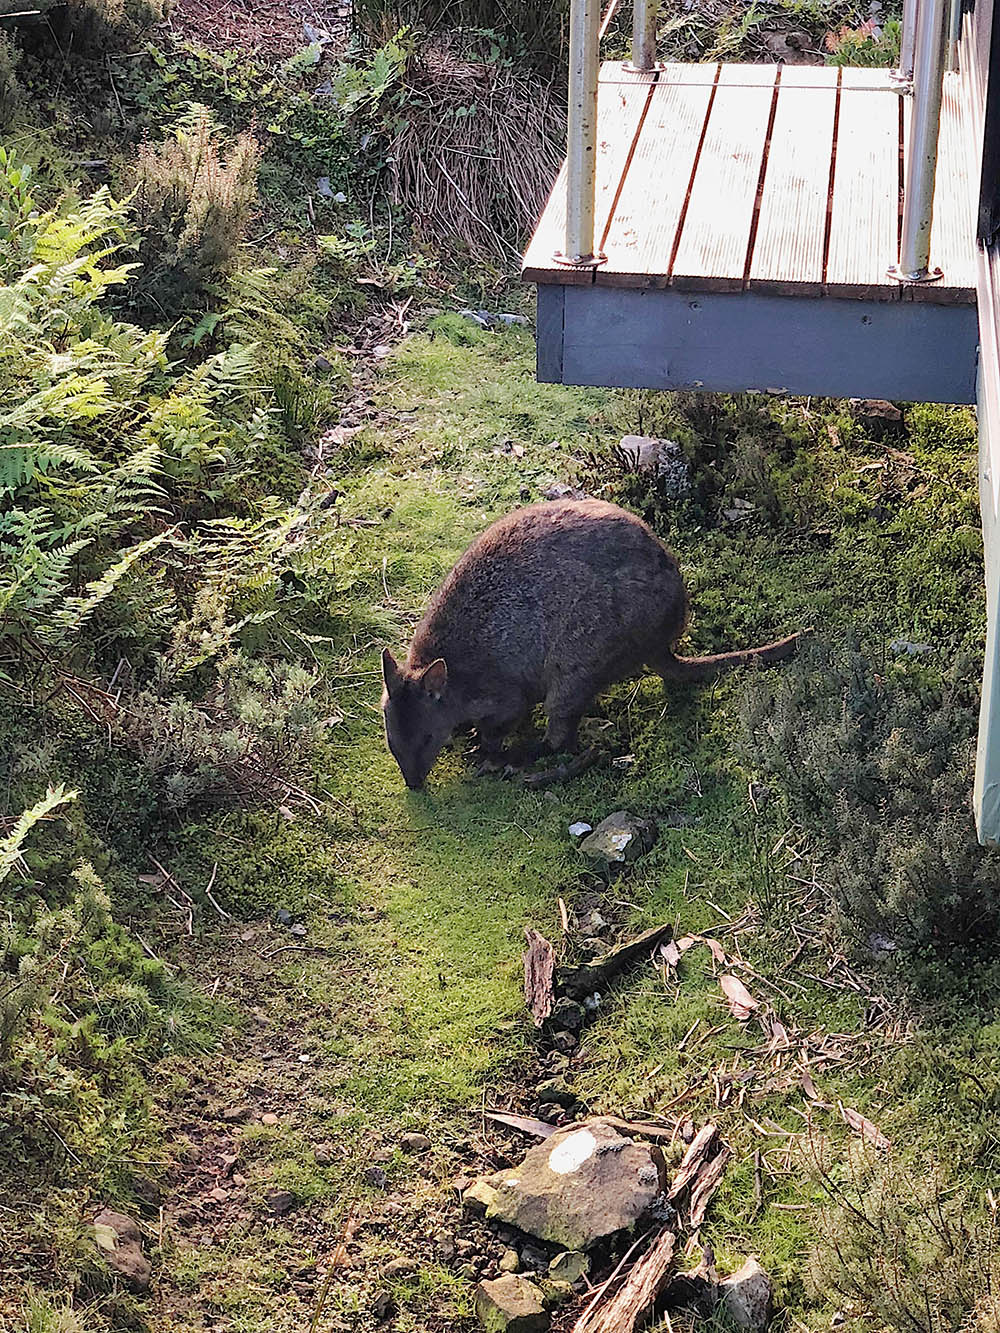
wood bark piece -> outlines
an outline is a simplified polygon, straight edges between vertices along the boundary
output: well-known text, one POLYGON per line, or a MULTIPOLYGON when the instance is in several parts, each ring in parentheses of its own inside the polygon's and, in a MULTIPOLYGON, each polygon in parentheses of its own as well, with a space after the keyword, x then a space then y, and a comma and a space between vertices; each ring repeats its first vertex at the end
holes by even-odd
POLYGON ((718 1136, 718 1128, 710 1123, 702 1127, 689 1146, 680 1164, 667 1196, 670 1203, 675 1203, 681 1197, 698 1174, 702 1166, 714 1151, 718 1136))
POLYGON ((890 1148, 890 1142, 876 1125, 858 1112, 839 1103, 841 1114, 846 1123, 867 1142, 871 1143, 880 1150, 886 1150, 890 1148))
POLYGON ((731 1150, 726 1146, 722 1146, 719 1152, 709 1161, 704 1164, 692 1187, 690 1197, 690 1225, 693 1230, 697 1229, 704 1219, 708 1205, 719 1185, 731 1155, 731 1150))
POLYGON ((664 1229, 647 1252, 636 1262, 622 1284, 610 1298, 598 1301, 587 1308, 574 1326, 573 1333, 631 1333, 647 1319, 669 1279, 677 1239, 673 1231, 664 1229))
POLYGON ((512 1113, 493 1111, 484 1112, 486 1119, 510 1129, 544 1140, 557 1132, 561 1127, 536 1118, 522 1116, 512 1113))
POLYGON ((526 1004, 533 1017, 536 1028, 540 1027, 550 1015, 554 1006, 555 992, 554 986, 555 956, 553 945, 532 927, 525 930, 528 947, 524 955, 524 989, 526 1004))
POLYGON ((580 998, 599 990, 620 973, 644 958, 651 957, 657 948, 672 937, 672 926, 667 924, 650 929, 634 939, 618 946, 605 955, 577 968, 560 968, 559 987, 562 992, 574 998, 580 998))

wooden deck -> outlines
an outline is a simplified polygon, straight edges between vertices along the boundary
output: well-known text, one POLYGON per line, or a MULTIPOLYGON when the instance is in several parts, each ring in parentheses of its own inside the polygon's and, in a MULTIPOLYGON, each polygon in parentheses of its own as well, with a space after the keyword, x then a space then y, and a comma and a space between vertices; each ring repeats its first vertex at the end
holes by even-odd
POLYGON ((651 78, 610 62, 602 67, 598 106, 597 235, 607 262, 582 268, 559 266, 552 257, 562 248, 565 213, 565 168, 561 172, 524 260, 524 279, 537 283, 845 299, 974 306, 976 300, 975 169, 961 118, 957 75, 946 76, 930 262, 944 271, 941 281, 901 287, 885 273, 897 255, 908 99, 898 94, 885 70, 812 66, 670 64, 651 78))

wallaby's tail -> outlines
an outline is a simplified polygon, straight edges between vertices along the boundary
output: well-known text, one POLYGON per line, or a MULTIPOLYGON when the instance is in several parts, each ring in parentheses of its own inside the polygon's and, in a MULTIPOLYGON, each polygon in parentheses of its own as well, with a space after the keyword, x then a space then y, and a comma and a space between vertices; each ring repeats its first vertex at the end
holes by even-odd
POLYGON ((757 662, 768 664, 786 659, 793 655, 800 639, 811 631, 807 630, 760 647, 692 658, 678 657, 671 653, 658 664, 659 673, 665 677, 693 681, 703 681, 711 679, 723 672, 748 663, 757 662))

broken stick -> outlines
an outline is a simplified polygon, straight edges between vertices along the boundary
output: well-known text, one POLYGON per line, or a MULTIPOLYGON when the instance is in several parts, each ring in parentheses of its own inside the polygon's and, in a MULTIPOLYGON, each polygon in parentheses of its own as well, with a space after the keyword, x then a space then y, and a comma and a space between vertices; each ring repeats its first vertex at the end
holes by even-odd
POLYGON ((634 1265, 621 1285, 610 1299, 590 1305, 574 1326, 573 1333, 631 1333, 648 1318, 669 1279, 676 1243, 675 1232, 665 1228, 650 1248, 634 1265))

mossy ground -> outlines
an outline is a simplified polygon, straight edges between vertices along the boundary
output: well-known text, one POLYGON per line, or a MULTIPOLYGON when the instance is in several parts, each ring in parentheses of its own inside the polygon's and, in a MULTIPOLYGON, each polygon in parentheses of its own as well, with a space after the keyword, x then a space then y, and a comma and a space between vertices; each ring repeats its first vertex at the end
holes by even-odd
MULTIPOLYGON (((535 385, 529 333, 455 335, 452 325, 411 335, 383 365, 375 391, 378 416, 332 466, 344 516, 377 519, 373 527, 343 527, 332 613, 344 622, 325 679, 334 726, 314 775, 323 813, 226 813, 178 831, 159 857, 199 903, 194 938, 161 912, 143 938, 225 1003, 229 1023, 220 1048, 152 1073, 163 1120, 162 1245, 158 1204, 143 1209, 158 1267, 155 1297, 112 1307, 151 1329, 302 1329, 319 1308, 318 1329, 370 1327, 381 1262, 398 1253, 419 1258, 420 1276, 393 1283, 400 1330, 465 1327, 471 1286, 436 1255, 432 1232, 456 1226, 460 1210, 448 1180, 482 1160, 492 1140, 477 1111, 484 1103, 519 1103, 539 1061, 520 1001, 520 953, 526 924, 559 938, 558 902, 595 901, 627 933, 664 920, 714 937, 751 967, 747 983, 794 1035, 791 1052, 770 1051, 763 1032, 728 1015, 706 947, 688 952, 676 980, 643 968, 608 996, 577 1061, 576 1086, 595 1110, 718 1119, 737 1154, 706 1228, 723 1265, 754 1250, 774 1276, 793 1326, 824 1327, 839 1304, 836 1292, 814 1292, 806 1281, 820 1191, 807 1172, 808 1148, 847 1161, 852 1137, 836 1111, 838 1100, 869 1115, 916 1169, 937 1146, 969 1134, 983 1097, 996 1097, 994 1045, 974 1020, 945 1031, 931 1012, 918 1039, 898 1017, 898 983, 848 969, 817 882, 806 830, 786 829, 753 802, 731 746, 740 680, 668 694, 652 679, 614 689, 595 706, 593 724, 606 755, 634 755, 629 767, 604 766, 567 786, 539 793, 496 778, 476 779, 459 741, 441 760, 425 793, 406 793, 380 734, 378 650, 402 642, 433 586, 475 532, 558 477, 595 483, 594 460, 635 420, 636 398, 535 385), (668 816, 655 850, 607 891, 582 872, 566 826, 623 806, 668 816), (805 1042, 823 1108, 808 1105, 795 1070, 805 1042), (406 1129, 428 1132, 433 1152, 415 1160, 397 1149, 406 1129), (286 1218, 271 1217, 267 1200, 275 1189, 292 1189, 299 1203, 286 1218), (223 924, 199 892, 217 865, 213 896, 237 920, 223 924), (347 1258, 326 1290, 321 1277, 347 1233, 347 1258), (304 939, 273 923, 280 907, 304 921, 304 939), (241 1186, 227 1178, 222 1153, 237 1154, 241 1186), (816 935, 799 960, 793 924, 816 935), (365 1182, 373 1164, 387 1171, 386 1191, 365 1182), (219 1119, 228 1107, 247 1108, 244 1125, 219 1119)), ((956 495, 945 524, 933 489, 875 518, 864 466, 882 452, 837 409, 750 399, 729 406, 745 437, 799 436, 768 462, 777 511, 742 524, 708 524, 691 509, 653 515, 675 545, 693 590, 692 642, 719 647, 816 623, 824 633, 854 627, 874 644, 893 637, 974 640, 980 632, 973 504, 972 426, 966 414, 913 409, 909 450, 956 495), (822 535, 783 517, 789 492, 824 511, 822 535), (953 568, 947 581, 919 543, 932 527, 953 568)), ((977 1174, 989 1171, 990 1134, 975 1157, 977 1174)), ((640 485, 607 469, 606 489, 640 485)), ((82 1316, 97 1328, 109 1317, 98 1303, 82 1316)))

